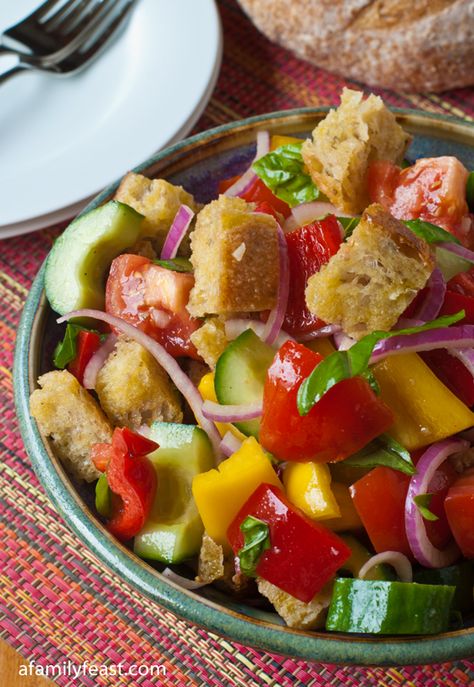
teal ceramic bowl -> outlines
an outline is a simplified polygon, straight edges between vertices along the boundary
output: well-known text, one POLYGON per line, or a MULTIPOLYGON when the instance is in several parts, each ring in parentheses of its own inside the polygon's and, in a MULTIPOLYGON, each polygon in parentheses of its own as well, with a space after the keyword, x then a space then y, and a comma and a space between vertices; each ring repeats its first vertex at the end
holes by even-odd
MULTIPOLYGON (((79 537, 101 561, 142 593, 187 620, 230 639, 266 650, 315 661, 345 664, 401 665, 430 663, 468 657, 474 654, 474 627, 468 626, 436 636, 418 637, 377 637, 294 630, 284 626, 275 614, 259 611, 212 590, 187 591, 166 580, 156 568, 141 560, 110 536, 94 514, 90 491, 76 486, 69 478, 29 414, 28 399, 40 374, 51 368, 51 353, 62 332, 45 299, 43 287, 44 269, 41 269, 32 287, 18 332, 14 374, 16 403, 23 439, 37 474, 57 510, 79 537)), ((305 137, 327 110, 304 109, 271 114, 229 124, 195 136, 162 151, 136 169, 149 176, 162 177, 181 184, 205 203, 216 195, 218 181, 244 169, 253 157, 256 133, 261 128, 274 133, 305 137)), ((407 157, 411 159, 435 155, 452 154, 460 158, 469 169, 474 169, 474 127, 462 122, 412 111, 398 111, 397 116, 401 124, 414 135, 414 140, 407 157)), ((89 210, 106 201, 117 189, 114 183, 90 203, 89 210)))

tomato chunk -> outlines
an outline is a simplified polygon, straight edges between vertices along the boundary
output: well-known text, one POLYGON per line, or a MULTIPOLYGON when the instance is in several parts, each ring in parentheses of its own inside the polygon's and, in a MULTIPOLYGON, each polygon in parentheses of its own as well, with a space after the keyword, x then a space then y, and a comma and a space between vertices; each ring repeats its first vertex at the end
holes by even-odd
POLYGON ((263 483, 259 486, 242 507, 228 529, 227 536, 236 556, 244 544, 244 536, 239 527, 249 515, 266 523, 269 529, 270 548, 263 552, 256 566, 256 574, 298 599, 308 604, 349 557, 351 553, 350 549, 337 535, 306 516, 292 505, 280 489, 272 485, 263 483))
POLYGON ((450 488, 445 500, 444 504, 448 520, 455 539, 464 556, 470 559, 474 558, 474 469, 470 469, 458 478, 450 488))
POLYGON ((300 416, 297 407, 297 392, 302 382, 322 359, 321 355, 293 341, 287 341, 277 353, 268 371, 264 389, 263 413, 260 431, 260 441, 265 448, 281 459, 288 460, 325 462, 342 460, 366 445, 370 440, 387 430, 393 422, 392 412, 374 393, 364 379, 357 377, 340 382, 331 388, 306 416, 300 416))
POLYGON ((167 351, 175 357, 184 356, 199 359, 196 349, 188 337, 201 326, 199 320, 191 317, 186 309, 190 291, 194 284, 193 274, 175 272, 154 264, 147 258, 129 254, 124 254, 115 259, 112 263, 106 287, 106 311, 123 319, 138 327, 164 346, 167 351))
POLYGON ((78 331, 76 346, 76 357, 67 366, 68 371, 76 377, 81 384, 83 383, 84 372, 90 360, 94 354, 100 347, 101 343, 99 334, 94 332, 84 331, 78 331))
POLYGON ((420 159, 413 165, 402 170, 388 162, 375 162, 370 165, 368 173, 369 194, 372 200, 383 204, 396 218, 406 220, 420 218, 442 227, 456 235, 464 245, 470 246, 472 242, 470 223, 465 224, 462 220, 469 214, 466 199, 466 187, 468 172, 457 158, 450 156, 441 157, 420 159))
POLYGON ((309 277, 316 273, 337 252, 342 241, 342 234, 340 225, 333 214, 325 218, 289 232, 285 237, 287 241, 291 287, 283 329, 294 336, 308 333, 322 327, 325 323, 309 311, 306 304, 305 291, 309 277))
MULTIPOLYGON (((413 559, 405 529, 405 503, 410 479, 408 475, 388 467, 380 466, 370 471, 351 486, 350 490, 353 502, 374 548, 377 553, 390 550, 400 552, 413 559)), ((429 493, 433 494, 430 504, 430 509, 439 519, 435 521, 424 521, 428 536, 435 547, 444 548, 452 537, 444 510, 444 500, 450 486, 455 478, 455 471, 449 463, 444 463, 436 472, 429 486, 429 493)), ((419 458, 424 451, 419 451, 417 457, 419 458)), ((413 455, 413 461, 417 463, 417 458, 413 455)))

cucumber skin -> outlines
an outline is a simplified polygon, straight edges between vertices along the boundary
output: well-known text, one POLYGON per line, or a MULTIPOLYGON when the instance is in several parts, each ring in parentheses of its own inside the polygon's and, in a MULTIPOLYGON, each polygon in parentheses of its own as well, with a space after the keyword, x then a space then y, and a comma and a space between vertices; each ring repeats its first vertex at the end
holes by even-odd
POLYGON ((474 606, 473 592, 474 580, 474 569, 472 561, 463 561, 460 563, 443 568, 433 569, 422 569, 414 572, 414 581, 422 584, 443 585, 450 585, 456 588, 452 604, 453 610, 457 610, 461 612, 468 612, 472 610, 474 606))
POLYGON ((333 594, 326 623, 326 630, 353 633, 400 635, 436 634, 448 630, 451 606, 455 588, 451 586, 395 582, 358 580, 346 578, 338 578, 334 585, 333 594))
POLYGON ((139 237, 143 216, 128 205, 113 200, 73 220, 55 242, 46 260, 45 277, 45 292, 52 309, 62 315, 73 310, 84 308, 103 309, 105 298, 105 275, 113 259, 126 249, 134 244, 139 237), (101 226, 94 231, 94 222, 101 226))
MULTIPOLYGON (((218 360, 216 365, 214 382, 216 395, 218 402, 224 405, 229 404, 245 404, 262 401, 267 369, 271 364, 275 355, 275 350, 260 340, 253 330, 249 329, 243 332, 233 341, 229 344, 218 360)), ((251 421, 233 423, 241 432, 248 436, 253 436, 258 439, 260 424, 260 419, 250 420, 251 421)))
MULTIPOLYGON (((176 473, 176 479, 180 480, 181 490, 189 495, 189 500, 178 517, 172 518, 163 517, 162 521, 153 521, 150 517, 144 527, 134 540, 134 552, 141 557, 169 564, 179 563, 197 554, 200 547, 204 529, 192 495, 191 485, 194 475, 214 467, 214 457, 212 447, 206 434, 201 428, 194 425, 186 425, 156 422, 152 424, 149 438, 157 442, 160 448, 150 454, 149 458, 154 465, 157 473, 158 485, 160 481, 160 469, 167 471, 174 469, 176 473), (166 454, 170 450, 175 452, 166 454)), ((159 489, 155 498, 159 498, 159 489)))

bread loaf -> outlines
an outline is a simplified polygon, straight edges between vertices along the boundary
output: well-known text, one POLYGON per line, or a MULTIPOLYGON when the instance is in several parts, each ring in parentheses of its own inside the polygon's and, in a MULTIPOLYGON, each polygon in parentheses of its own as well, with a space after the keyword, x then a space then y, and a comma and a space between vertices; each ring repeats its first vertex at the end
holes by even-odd
POLYGON ((470 0, 293 0, 239 0, 240 4, 257 26, 266 36, 320 67, 368 84, 398 91, 439 91, 474 84, 474 3, 470 0))

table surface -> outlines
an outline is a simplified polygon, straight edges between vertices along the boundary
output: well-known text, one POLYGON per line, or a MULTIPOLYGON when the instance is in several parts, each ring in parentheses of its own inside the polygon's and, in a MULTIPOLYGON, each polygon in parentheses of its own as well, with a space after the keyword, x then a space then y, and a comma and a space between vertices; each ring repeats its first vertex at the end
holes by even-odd
MULTIPOLYGON (((0 636, 26 658, 44 666, 70 661, 74 663, 117 664, 124 661, 138 665, 161 665, 166 671, 166 678, 136 677, 133 684, 147 687, 155 684, 192 687, 196 685, 259 685, 324 687, 328 685, 399 687, 474 686, 474 663, 467 660, 421 667, 376 668, 346 667, 300 661, 255 650, 223 639, 191 625, 143 597, 97 561, 57 515, 34 474, 19 434, 12 397, 12 366, 16 327, 30 286, 59 228, 53 228, 36 233, 3 241, 0 245, 0 396, 2 411, 0 418, 0 528, 3 543, 0 552, 0 636)), ((234 0, 219 1, 225 44, 222 69, 215 92, 194 131, 200 131, 229 121, 274 110, 336 104, 343 85, 362 87, 296 59, 290 52, 271 44, 251 25, 234 0)), ((474 121, 474 89, 469 88, 438 95, 400 95, 376 90, 391 105, 453 115, 474 121)), ((82 677, 79 682, 65 675, 54 679, 58 685, 130 685, 129 677, 82 677)))

